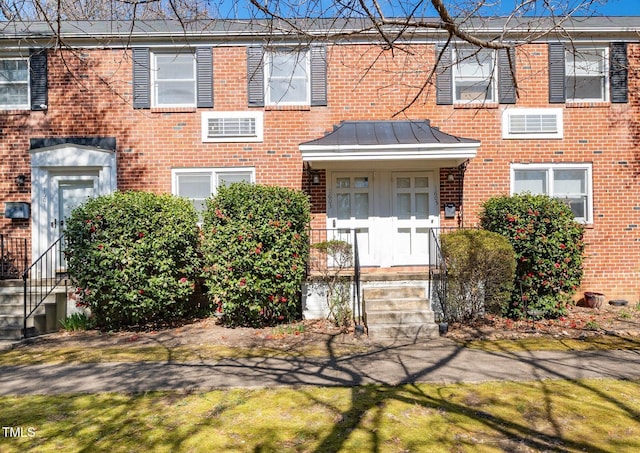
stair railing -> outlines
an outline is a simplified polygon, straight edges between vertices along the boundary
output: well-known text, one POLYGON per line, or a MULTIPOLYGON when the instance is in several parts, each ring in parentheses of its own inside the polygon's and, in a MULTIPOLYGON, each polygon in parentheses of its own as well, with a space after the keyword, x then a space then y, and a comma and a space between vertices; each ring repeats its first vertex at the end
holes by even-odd
POLYGON ((364 309, 364 302, 361 298, 361 271, 359 253, 357 234, 357 229, 352 229, 353 239, 353 247, 354 269, 353 294, 353 313, 354 327, 358 334, 364 333, 367 328, 365 315, 363 317, 364 309))
POLYGON ((20 278, 21 274, 28 265, 27 250, 27 238, 12 238, 0 233, 0 280, 9 279, 15 279, 20 278))
POLYGON ((437 301, 433 306, 438 306, 442 311, 444 302, 447 292, 448 272, 446 262, 440 244, 439 229, 434 228, 430 228, 428 254, 429 252, 429 298, 432 302, 437 301))
POLYGON ((52 245, 23 272, 22 277, 23 281, 24 311, 23 337, 27 337, 27 321, 44 301, 53 291, 66 277, 66 269, 64 269, 63 244, 63 235, 61 235, 52 245))

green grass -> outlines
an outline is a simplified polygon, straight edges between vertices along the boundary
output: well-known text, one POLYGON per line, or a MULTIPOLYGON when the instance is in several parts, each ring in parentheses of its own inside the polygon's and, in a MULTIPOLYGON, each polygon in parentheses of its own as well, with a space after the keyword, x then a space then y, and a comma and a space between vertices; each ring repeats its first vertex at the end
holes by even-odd
POLYGON ((475 340, 458 342, 459 346, 493 352, 501 351, 508 352, 539 351, 576 351, 599 350, 640 350, 640 337, 606 336, 597 335, 581 339, 573 338, 534 337, 517 339, 493 340, 475 340))
MULTIPOLYGON (((87 363, 110 362, 137 362, 141 361, 183 363, 217 360, 225 358, 266 357, 320 357, 329 356, 329 350, 322 344, 311 346, 301 347, 297 346, 293 349, 263 348, 240 348, 216 345, 185 345, 173 347, 157 346, 133 346, 127 345, 84 348, 78 346, 70 347, 57 347, 44 344, 40 345, 24 346, 0 352, 0 365, 29 365, 49 363, 87 363)), ((366 351, 366 346, 350 345, 333 347, 330 353, 337 356, 366 351)))
POLYGON ((278 389, 241 389, 190 394, 161 392, 136 395, 112 394, 16 397, 0 397, 0 416, 3 426, 33 428, 34 437, 13 438, 0 437, 0 451, 6 453, 30 451, 37 452, 203 452, 220 451, 243 452, 399 452, 593 451, 640 452, 640 398, 638 381, 583 380, 449 385, 366 386, 350 388, 309 387, 278 389))
MULTIPOLYGON (((153 345, 148 346, 124 345, 84 348, 79 346, 69 347, 57 347, 45 344, 26 345, 10 350, 0 351, 0 365, 28 365, 50 363, 134 362, 141 361, 183 363, 209 361, 227 358, 262 357, 316 357, 341 356, 366 352, 371 348, 365 345, 348 344, 335 346, 329 351, 326 345, 300 346, 290 349, 266 348, 242 348, 214 345, 184 345, 173 347, 153 345)), ((617 349, 640 350, 640 337, 595 336, 582 339, 565 338, 561 339, 546 337, 500 340, 475 340, 458 342, 458 346, 494 352, 499 351, 509 352, 543 350, 571 351, 576 350, 612 350, 617 349)))

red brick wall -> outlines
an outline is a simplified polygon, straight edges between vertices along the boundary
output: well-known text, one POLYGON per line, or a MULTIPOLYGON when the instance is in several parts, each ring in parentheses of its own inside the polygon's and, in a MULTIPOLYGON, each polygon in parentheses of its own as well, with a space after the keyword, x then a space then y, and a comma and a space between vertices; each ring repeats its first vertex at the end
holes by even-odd
MULTIPOLYGON (((297 145, 320 136, 343 120, 400 119, 426 119, 445 132, 482 141, 476 158, 469 163, 464 180, 464 225, 474 225, 482 202, 489 197, 509 192, 510 164, 530 162, 593 162, 594 222, 587 230, 587 255, 584 289, 606 292, 607 297, 625 297, 636 303, 640 296, 640 44, 630 44, 630 103, 574 106, 554 104, 564 110, 564 140, 501 140, 501 112, 507 106, 487 105, 480 107, 436 106, 433 85, 423 84, 434 60, 433 46, 414 46, 385 52, 376 46, 344 45, 329 48, 328 107, 264 109, 264 141, 260 143, 202 143, 200 109, 133 110, 131 106, 131 60, 117 50, 86 50, 79 54, 64 53, 64 61, 73 71, 73 76, 64 68, 59 52, 49 57, 49 109, 45 112, 0 112, 0 124, 3 134, 0 146, 2 176, 0 186, 3 201, 30 201, 30 181, 20 190, 13 181, 18 174, 30 175, 28 147, 30 137, 73 136, 112 136, 117 138, 118 186, 121 190, 131 189, 170 192, 172 167, 255 167, 257 182, 303 188, 309 187, 297 145)), ((214 110, 247 110, 245 47, 220 47, 214 49, 214 110)), ((520 47, 517 56, 519 98, 516 107, 548 107, 547 46, 542 44, 520 47)), ((325 173, 320 173, 322 185, 311 187, 315 227, 324 227, 325 173)), ((446 203, 458 203, 458 182, 447 182, 448 167, 440 171, 441 208, 446 203)), ((0 219, 0 232, 29 237, 29 222, 0 219)), ((456 226, 458 218, 442 220, 444 226, 456 226)))

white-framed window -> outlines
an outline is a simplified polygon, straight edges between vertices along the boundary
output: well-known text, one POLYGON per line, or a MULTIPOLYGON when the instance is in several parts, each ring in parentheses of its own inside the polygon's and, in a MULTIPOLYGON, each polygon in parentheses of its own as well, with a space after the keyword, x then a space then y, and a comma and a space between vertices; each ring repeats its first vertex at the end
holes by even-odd
POLYGON ((233 183, 240 182, 255 183, 255 169, 252 167, 226 167, 222 168, 184 168, 172 170, 172 194, 189 199, 200 215, 206 207, 206 200, 216 193, 218 187, 222 185, 227 186, 233 183))
POLYGON ((563 109, 559 108, 543 108, 539 109, 531 108, 508 108, 503 110, 502 119, 502 138, 507 139, 559 139, 563 138, 563 109))
POLYGON ((578 222, 593 223, 592 165, 589 163, 564 163, 562 164, 511 164, 511 194, 528 192, 534 194, 545 194, 557 199, 564 201, 570 206, 578 222))
POLYGON ((604 47, 577 47, 565 50, 565 75, 566 99, 569 101, 608 101, 607 89, 608 79, 608 48, 604 47))
POLYGON ((310 105, 310 61, 308 49, 273 48, 266 51, 265 71, 266 105, 310 105))
POLYGON ((263 111, 229 111, 227 112, 209 111, 202 113, 202 142, 259 142, 263 141, 263 111))
POLYGON ((29 58, 0 58, 0 109, 30 109, 30 99, 29 58))
POLYGON ((486 49, 466 48, 462 47, 455 50, 454 58, 455 63, 454 70, 454 98, 456 103, 495 102, 497 99, 497 75, 495 69, 496 52, 492 49, 486 49))
POLYGON ((183 52, 179 53, 171 52, 154 52, 152 59, 152 69, 151 73, 152 85, 152 107, 195 107, 197 90, 196 79, 196 59, 193 52, 183 52))

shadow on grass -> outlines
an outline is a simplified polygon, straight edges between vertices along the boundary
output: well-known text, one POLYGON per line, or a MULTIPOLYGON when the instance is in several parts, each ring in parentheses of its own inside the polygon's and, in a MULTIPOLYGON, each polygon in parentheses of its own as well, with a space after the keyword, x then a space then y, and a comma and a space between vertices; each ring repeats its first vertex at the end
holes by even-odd
MULTIPOLYGON (((105 436, 118 443, 118 426, 140 433, 158 425, 169 431, 162 439, 145 439, 145 449, 168 445, 177 450, 187 444, 205 427, 217 429, 220 416, 243 404, 242 388, 287 387, 331 412, 335 421, 328 432, 321 435, 311 429, 299 431, 297 437, 313 439, 314 450, 320 452, 346 450, 355 430, 366 432, 368 451, 385 451, 388 446, 380 431, 384 424, 385 407, 398 403, 444 413, 453 420, 463 420, 480 425, 495 435, 501 448, 508 451, 524 446, 538 450, 603 452, 608 450, 585 439, 568 436, 565 421, 560 419, 554 406, 555 395, 549 380, 567 381, 568 388, 579 389, 616 408, 630 424, 637 426, 640 415, 637 407, 620 396, 615 396, 583 379, 602 377, 621 380, 640 378, 639 351, 484 351, 468 349, 445 340, 397 343, 373 346, 365 352, 344 356, 334 336, 324 345, 328 353, 326 357, 307 357, 295 352, 271 356, 210 359, 204 356, 191 363, 174 363, 172 347, 166 346, 167 362, 101 363, 0 367, 0 395, 103 393, 104 392, 142 394, 135 404, 153 405, 150 411, 157 414, 144 421, 128 415, 129 403, 114 404, 122 395, 98 395, 102 415, 99 420, 87 420, 78 430, 95 430, 95 443, 86 444, 81 451, 97 450, 105 436), (492 403, 483 397, 476 401, 459 401, 451 396, 451 388, 446 383, 512 381, 524 388, 529 385, 541 386, 541 398, 534 408, 546 427, 511 417, 499 411, 485 408, 492 403), (222 401, 204 401, 208 406, 207 417, 192 420, 185 426, 178 426, 163 418, 162 405, 185 396, 180 393, 163 395, 158 402, 144 398, 144 392, 158 390, 196 392, 210 389, 230 389, 228 398, 222 401), (349 388, 350 400, 347 408, 315 397, 309 386, 349 388), (436 392, 426 392, 417 382, 443 384, 436 392)), ((260 433, 262 442, 254 447, 254 451, 269 451, 282 446, 277 440, 278 426, 260 433)), ((420 439, 401 440, 404 449, 420 449, 420 439)), ((472 446, 475 439, 462 437, 456 441, 459 446, 472 446)), ((622 440, 618 450, 631 449, 634 440, 622 440)), ((60 408, 60 415, 77 410, 71 407, 60 408)), ((2 420, 7 424, 21 421, 2 420)), ((590 403, 584 402, 588 412, 590 403)))

